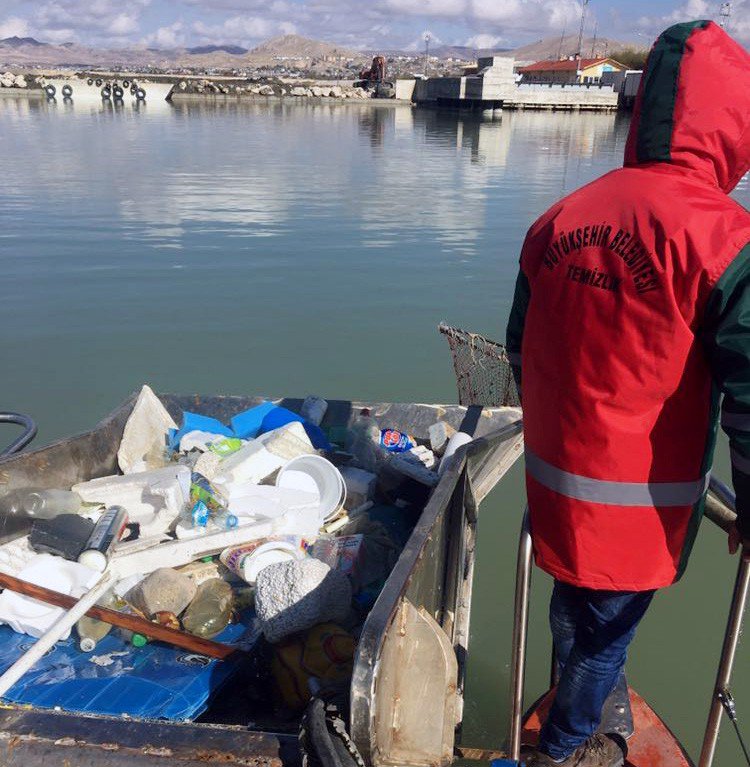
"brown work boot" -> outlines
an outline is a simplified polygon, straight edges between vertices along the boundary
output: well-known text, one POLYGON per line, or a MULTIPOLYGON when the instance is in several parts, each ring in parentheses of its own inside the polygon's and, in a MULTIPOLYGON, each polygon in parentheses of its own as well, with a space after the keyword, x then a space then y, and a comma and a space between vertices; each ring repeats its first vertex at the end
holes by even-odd
POLYGON ((562 762, 556 762, 548 755, 535 749, 522 756, 522 763, 527 767, 623 767, 627 749, 624 740, 616 735, 595 734, 584 743, 562 762))

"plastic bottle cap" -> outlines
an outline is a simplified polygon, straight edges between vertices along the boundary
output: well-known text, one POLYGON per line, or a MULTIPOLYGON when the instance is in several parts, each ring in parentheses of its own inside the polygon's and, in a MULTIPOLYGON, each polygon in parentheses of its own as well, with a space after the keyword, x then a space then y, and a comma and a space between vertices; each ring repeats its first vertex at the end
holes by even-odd
POLYGON ((87 653, 93 651, 96 646, 96 642, 93 638, 89 637, 85 637, 80 640, 79 645, 80 650, 87 653))
POLYGON ((144 636, 140 634, 134 633, 130 643, 135 647, 140 648, 144 646, 148 643, 148 639, 144 636))
POLYGON ((204 563, 209 563, 213 561, 213 557, 211 556, 203 556, 200 561, 204 563))
POLYGON ((80 554, 78 558, 79 563, 95 571, 102 572, 106 569, 107 563, 107 558, 105 554, 100 551, 93 549, 87 549, 80 554))

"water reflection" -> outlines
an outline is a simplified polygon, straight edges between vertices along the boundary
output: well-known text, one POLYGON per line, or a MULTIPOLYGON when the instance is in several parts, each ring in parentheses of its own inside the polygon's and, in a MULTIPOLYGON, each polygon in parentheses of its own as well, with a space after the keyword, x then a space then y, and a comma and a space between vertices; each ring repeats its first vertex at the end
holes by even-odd
MULTIPOLYGON (((233 238, 283 237, 301 221, 346 219, 347 226, 359 229, 363 248, 384 248, 399 242, 406 247, 429 235, 445 251, 465 259, 473 257, 487 223, 489 198, 502 201, 500 215, 532 217, 524 200, 531 189, 551 200, 570 191, 602 169, 620 163, 627 133, 628 117, 605 114, 504 113, 500 120, 447 111, 361 105, 268 103, 225 100, 150 104, 92 103, 6 97, 0 100, 0 120, 19 126, 13 137, 16 152, 5 161, 6 198, 66 197, 84 204, 94 191, 109 208, 112 228, 126 239, 141 240, 157 247, 184 248, 186 233, 219 234, 233 238)), ((748 188, 744 179, 739 194, 748 188)))

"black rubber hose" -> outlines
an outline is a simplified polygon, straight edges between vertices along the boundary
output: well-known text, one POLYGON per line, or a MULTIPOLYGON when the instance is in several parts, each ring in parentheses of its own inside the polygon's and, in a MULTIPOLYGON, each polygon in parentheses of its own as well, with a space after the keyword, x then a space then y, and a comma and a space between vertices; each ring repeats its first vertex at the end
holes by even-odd
POLYGON ((23 426, 25 430, 20 436, 0 452, 0 457, 6 457, 14 454, 20 451, 30 443, 36 436, 38 428, 33 419, 26 415, 12 412, 0 412, 0 423, 13 423, 23 426))
POLYGON ((314 698, 310 703, 306 711, 306 718, 309 755, 313 764, 323 767, 342 767, 340 759, 328 729, 325 714, 325 704, 320 698, 314 698))

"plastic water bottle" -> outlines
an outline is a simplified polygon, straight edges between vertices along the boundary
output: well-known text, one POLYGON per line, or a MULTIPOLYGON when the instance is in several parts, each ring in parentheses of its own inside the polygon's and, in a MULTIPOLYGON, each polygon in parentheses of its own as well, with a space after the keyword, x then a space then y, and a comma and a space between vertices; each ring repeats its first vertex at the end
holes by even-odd
MULTIPOLYGON (((112 629, 112 625, 106 622, 85 615, 79 619, 76 625, 76 629, 79 637, 79 649, 83 652, 92 652, 95 648, 98 642, 102 640, 112 629)), ((98 606, 113 609, 118 609, 118 605, 121 601, 114 593, 113 591, 109 591, 97 602, 98 606)))
POLYGON ((50 519, 65 513, 75 513, 80 510, 82 502, 80 496, 76 493, 68 490, 48 489, 26 489, 11 492, 0 498, 0 514, 32 519, 50 519))
POLYGON ((233 596, 231 586, 220 578, 213 578, 206 581, 198 587, 196 595, 182 616, 183 627, 188 633, 207 638, 211 638, 217 635, 228 625, 231 618, 233 603, 233 596))
POLYGON ((346 447, 355 457, 360 466, 366 470, 377 473, 377 469, 382 458, 380 454, 380 430, 371 415, 369 409, 365 408, 355 417, 350 427, 346 447))

